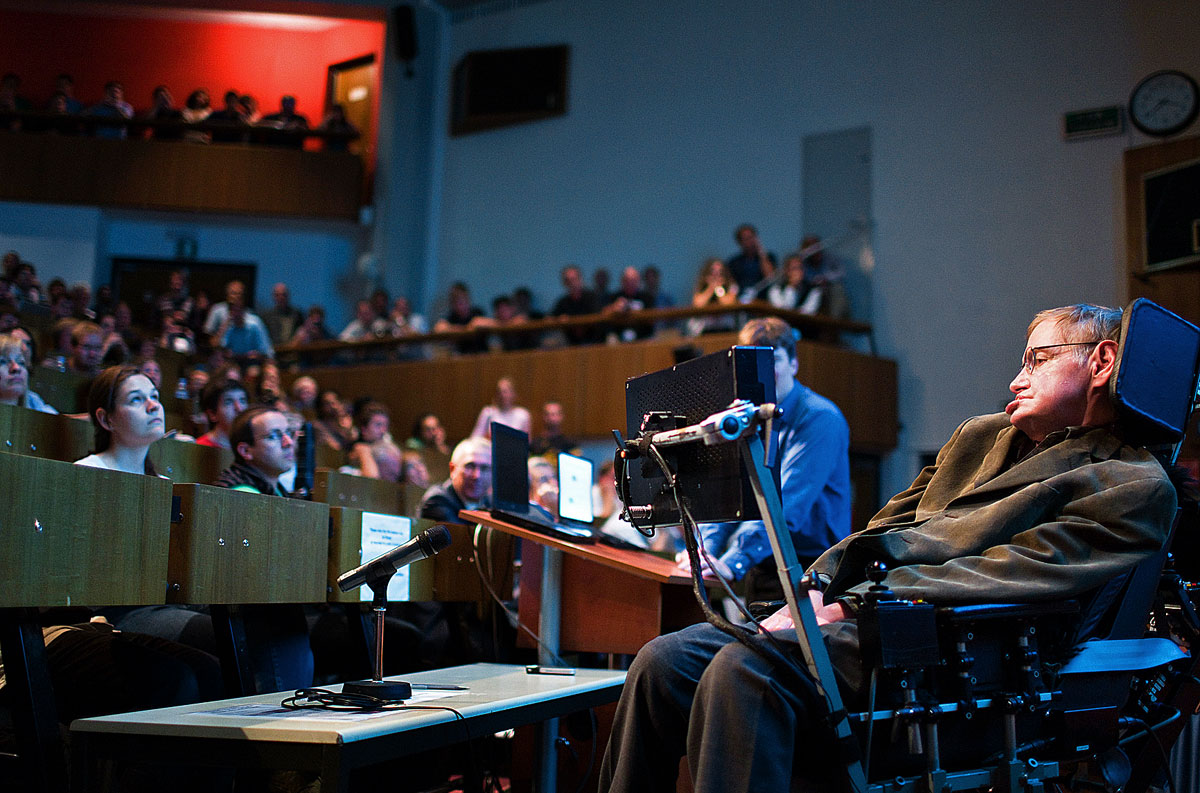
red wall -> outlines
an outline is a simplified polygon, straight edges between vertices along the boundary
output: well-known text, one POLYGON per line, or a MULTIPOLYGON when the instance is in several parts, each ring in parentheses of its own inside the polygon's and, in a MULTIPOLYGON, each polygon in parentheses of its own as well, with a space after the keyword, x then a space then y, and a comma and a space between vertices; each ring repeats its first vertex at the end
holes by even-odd
POLYGON ((115 78, 125 85, 127 100, 138 110, 148 106, 154 86, 167 84, 180 106, 194 88, 206 88, 216 109, 221 107, 223 93, 230 88, 256 97, 264 114, 277 111, 280 96, 289 93, 297 97, 297 109, 316 125, 323 113, 328 65, 373 53, 378 65, 382 60, 385 30, 383 22, 321 19, 331 25, 320 31, 300 31, 253 26, 237 22, 203 22, 148 18, 114 17, 27 12, 5 9, 0 14, 0 72, 16 72, 22 79, 22 93, 40 108, 54 90, 54 77, 61 72, 73 74, 76 96, 85 106, 101 100, 104 83, 115 78))

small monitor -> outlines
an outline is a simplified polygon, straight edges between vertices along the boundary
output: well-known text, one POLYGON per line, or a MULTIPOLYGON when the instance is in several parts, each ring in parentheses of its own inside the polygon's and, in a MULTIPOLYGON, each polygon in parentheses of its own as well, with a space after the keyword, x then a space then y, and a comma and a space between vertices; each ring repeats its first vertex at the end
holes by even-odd
POLYGON ((492 501, 494 508, 523 515, 529 511, 529 480, 528 476, 529 438, 527 433, 505 425, 493 422, 491 426, 492 458, 492 501))
POLYGON ((589 524, 594 521, 592 498, 593 464, 589 459, 561 452, 558 457, 559 499, 559 514, 562 519, 589 524))

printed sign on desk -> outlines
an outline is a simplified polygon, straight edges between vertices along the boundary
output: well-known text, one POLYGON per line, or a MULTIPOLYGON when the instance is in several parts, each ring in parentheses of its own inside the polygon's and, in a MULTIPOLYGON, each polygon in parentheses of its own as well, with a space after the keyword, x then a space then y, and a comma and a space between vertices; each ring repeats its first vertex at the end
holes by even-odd
MULTIPOLYGON (((361 559, 365 562, 373 559, 411 540, 411 520, 406 517, 378 513, 364 512, 362 516, 361 549, 361 559)), ((387 596, 389 601, 406 601, 410 599, 410 568, 406 566, 400 568, 393 576, 388 584, 387 596)), ((360 600, 369 602, 374 598, 370 588, 364 585, 360 589, 360 600)))

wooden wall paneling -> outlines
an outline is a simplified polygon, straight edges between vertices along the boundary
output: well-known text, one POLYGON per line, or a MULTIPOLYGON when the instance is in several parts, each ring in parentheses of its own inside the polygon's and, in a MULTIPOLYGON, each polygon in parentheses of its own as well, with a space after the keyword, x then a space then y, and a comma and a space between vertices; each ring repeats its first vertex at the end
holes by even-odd
POLYGON ((111 140, 59 135, 7 135, 0 137, 0 200, 71 203, 196 211, 357 219, 363 171, 360 158, 346 153, 312 152, 262 146, 212 145, 134 140, 111 140))
POLYGON ((576 438, 586 435, 588 417, 579 409, 587 389, 594 386, 586 377, 579 377, 574 373, 587 371, 585 354, 577 346, 557 349, 531 352, 528 367, 528 386, 532 396, 527 405, 533 416, 533 435, 537 436, 545 430, 542 421, 542 407, 546 402, 556 401, 562 404, 564 412, 563 432, 567 437, 576 438))
POLYGON ((5 497, 0 500, 0 571, 0 607, 140 605, 164 603, 167 586, 167 569, 172 485, 165 480, 13 454, 0 454, 0 480, 6 483, 5 497))
POLYGON ((329 506, 325 504, 254 494, 197 484, 175 484, 174 495, 180 498, 179 522, 172 522, 168 571, 168 600, 175 603, 241 604, 279 602, 320 602, 325 600, 328 559, 329 506))

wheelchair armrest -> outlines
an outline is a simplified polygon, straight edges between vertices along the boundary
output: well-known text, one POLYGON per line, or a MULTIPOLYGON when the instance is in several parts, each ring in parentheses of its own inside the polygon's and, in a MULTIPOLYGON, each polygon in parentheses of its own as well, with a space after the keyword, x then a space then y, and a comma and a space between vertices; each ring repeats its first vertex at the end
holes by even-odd
POLYGON ((936 611, 939 623, 952 624, 997 620, 1030 619, 1078 614, 1079 610, 1079 602, 1072 600, 1017 604, 980 604, 960 606, 939 606, 936 611))

